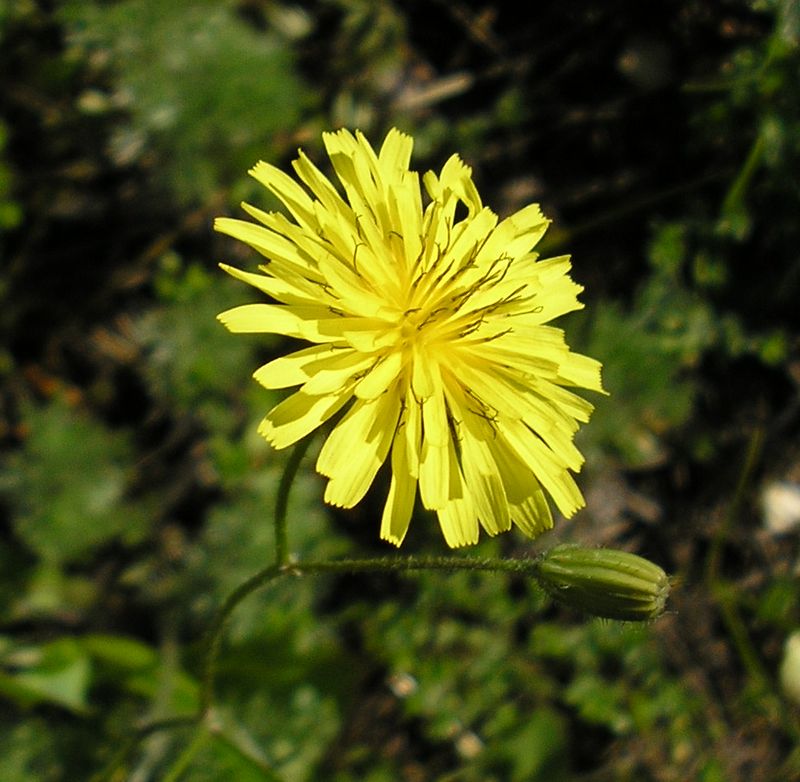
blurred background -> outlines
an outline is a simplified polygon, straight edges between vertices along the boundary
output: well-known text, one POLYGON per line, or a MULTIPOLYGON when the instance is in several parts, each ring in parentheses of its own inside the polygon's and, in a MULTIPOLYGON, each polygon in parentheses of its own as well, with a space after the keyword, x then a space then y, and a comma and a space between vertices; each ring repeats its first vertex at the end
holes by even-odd
MULTIPOLYGON (((252 596, 235 612, 219 664, 217 730, 197 738, 188 729, 154 733, 112 779, 527 782, 538 780, 800 780, 800 579, 800 369, 798 307, 800 294, 800 8, 795 0, 589 1, 516 4, 479 0, 273 2, 269 0, 1 0, 0 25, 0 779, 15 782, 88 779, 103 769, 135 725, 196 710, 202 635, 226 594, 272 559, 272 507, 285 453, 273 453, 255 432, 259 419, 280 397, 251 381, 251 371, 282 346, 275 340, 229 335, 215 320, 216 312, 259 296, 216 269, 219 261, 254 269, 254 252, 210 230, 214 215, 240 215, 239 201, 275 206, 245 172, 258 158, 286 167, 300 145, 323 167, 322 130, 361 127, 376 145, 394 124, 416 136, 414 168, 437 168, 456 150, 472 165, 483 200, 502 216, 537 201, 554 221, 540 249, 544 256, 570 252, 587 310, 560 321, 574 347, 603 361, 608 390, 579 440, 588 462, 579 479, 589 507, 534 543, 513 532, 463 554, 527 556, 559 540, 620 547, 648 556, 675 576, 669 614, 647 627, 591 620, 551 604, 523 579, 474 573, 294 579, 252 596)), ((354 511, 331 513, 307 457, 290 505, 290 549, 305 558, 393 553, 378 541, 380 486, 354 511)), ((434 518, 419 516, 401 553, 445 553, 434 518)))

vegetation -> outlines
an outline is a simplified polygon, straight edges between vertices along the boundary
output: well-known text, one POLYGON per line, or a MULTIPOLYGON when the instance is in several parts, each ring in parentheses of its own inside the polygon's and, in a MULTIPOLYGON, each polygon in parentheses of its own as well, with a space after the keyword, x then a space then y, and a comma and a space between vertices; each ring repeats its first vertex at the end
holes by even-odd
MULTIPOLYGON (((791 691, 780 686, 785 643, 800 622, 799 546, 800 424, 797 302, 800 298, 800 10, 793 0, 543 3, 520 10, 498 2, 190 0, 7 0, 0 7, 0 519, 0 778, 14 782, 92 779, 527 782, 533 780, 800 780, 800 718, 791 691), (229 593, 270 562, 274 545, 272 514, 287 453, 274 453, 255 432, 259 417, 278 399, 252 382, 249 372, 279 346, 262 339, 228 336, 214 316, 247 294, 215 267, 221 261, 252 267, 250 254, 210 230, 213 217, 266 198, 244 173, 259 157, 282 166, 301 146, 321 164, 320 130, 358 126, 376 140, 393 124, 414 134, 416 168, 438 167, 456 150, 473 166, 484 200, 503 215, 535 200, 554 221, 543 254, 571 253, 587 310, 562 321, 576 348, 602 360, 608 396, 582 434, 588 509, 533 543, 515 533, 484 541, 470 555, 528 556, 560 540, 624 548, 649 557, 674 575, 668 614, 646 627, 588 619, 554 604, 520 576, 478 573, 328 575, 283 579, 249 596, 231 617, 218 661, 213 718, 202 730, 180 720, 196 712, 201 697, 204 636, 229 593)), ((289 507, 289 550, 308 560, 392 553, 378 541, 379 492, 351 512, 329 509, 309 457, 302 462, 289 507)), ((412 526, 403 553, 441 553, 440 533, 422 518, 412 526)))

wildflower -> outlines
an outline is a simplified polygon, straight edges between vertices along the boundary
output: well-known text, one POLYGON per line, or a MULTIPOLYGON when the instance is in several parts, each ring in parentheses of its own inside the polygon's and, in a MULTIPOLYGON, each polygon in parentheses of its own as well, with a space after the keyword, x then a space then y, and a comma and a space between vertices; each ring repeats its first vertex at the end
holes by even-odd
POLYGON ((600 363, 570 351, 562 332, 546 323, 582 306, 575 297, 583 289, 570 279, 568 256, 539 260, 531 250, 549 225, 537 205, 528 206, 502 221, 482 203, 467 165, 454 154, 437 175, 429 171, 422 179, 430 201, 424 207, 418 173, 409 169, 413 139, 393 128, 377 154, 363 135, 345 130, 324 134, 324 144, 343 191, 342 195, 301 150, 292 167, 303 186, 275 167, 260 161, 249 173, 281 201, 292 217, 242 205, 258 223, 219 217, 216 229, 250 245, 268 259, 258 275, 222 265, 228 273, 267 294, 275 302, 241 305, 218 316, 230 331, 276 333, 314 344, 260 366, 253 377, 269 389, 300 387, 268 413, 258 430, 276 449, 290 446, 342 411, 319 454, 316 467, 328 480, 324 500, 336 506, 351 507, 360 502, 387 458, 391 465, 391 482, 381 521, 380 536, 398 546, 406 535, 418 491, 423 507, 436 511, 446 542, 453 547, 477 543, 480 525, 492 536, 515 525, 532 537, 553 526, 546 491, 564 515, 570 516, 585 503, 569 471, 578 471, 584 459, 572 441, 579 423, 587 421, 593 406, 568 389, 575 386, 601 391, 600 363))

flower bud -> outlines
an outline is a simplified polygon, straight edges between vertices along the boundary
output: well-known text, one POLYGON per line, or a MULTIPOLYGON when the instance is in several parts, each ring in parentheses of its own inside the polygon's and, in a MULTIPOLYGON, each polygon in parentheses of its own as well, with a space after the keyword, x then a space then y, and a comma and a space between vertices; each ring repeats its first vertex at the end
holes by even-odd
POLYGON ((637 555, 623 551, 606 549, 590 549, 567 544, 557 546, 543 554, 537 562, 536 574, 540 584, 553 598, 567 605, 604 618, 634 621, 652 620, 663 612, 670 589, 667 575, 659 566, 637 555))

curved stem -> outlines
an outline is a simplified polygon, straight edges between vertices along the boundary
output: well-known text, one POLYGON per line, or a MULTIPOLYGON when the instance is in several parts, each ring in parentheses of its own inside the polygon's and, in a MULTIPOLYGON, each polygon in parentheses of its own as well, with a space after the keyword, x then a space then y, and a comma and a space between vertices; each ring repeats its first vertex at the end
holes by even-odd
MULTIPOLYGON (((461 570, 514 573, 530 576, 538 580, 540 559, 495 559, 448 556, 434 557, 413 557, 385 557, 273 564, 255 574, 234 590, 225 600, 206 635, 198 713, 193 716, 176 718, 152 723, 139 731, 117 754, 108 768, 116 770, 143 738, 158 730, 189 725, 199 726, 208 719, 213 706, 216 665, 226 624, 235 609, 250 595, 281 577, 288 575, 370 572, 447 571, 452 572, 461 570)), ((284 475, 292 475, 282 483, 283 488, 279 495, 279 510, 284 515, 291 479, 302 456, 301 449, 297 448, 284 475)), ((107 779, 102 773, 96 779, 107 779)))
POLYGON ((216 663, 225 626, 230 616, 237 606, 249 595, 274 579, 282 575, 282 569, 288 560, 287 515, 290 491, 296 477, 299 466, 311 442, 312 437, 307 437, 296 444, 285 466, 277 491, 274 520, 275 540, 275 563, 244 582, 226 598, 206 636, 205 651, 200 696, 200 716, 207 715, 213 703, 213 689, 216 663))
POLYGON ((248 596, 273 580, 283 575, 285 571, 281 565, 275 564, 257 573, 234 590, 224 602, 206 636, 200 699, 200 715, 204 716, 208 714, 213 703, 213 688, 217 659, 225 626, 234 609, 248 596))
POLYGON ((286 520, 287 516, 289 495, 301 462, 311 442, 312 437, 306 437, 295 445, 285 466, 278 489, 274 517, 276 562, 279 566, 288 562, 288 544, 286 520))
POLYGON ((455 557, 381 557, 379 558, 349 559, 272 565, 257 573, 238 587, 225 601, 207 635, 201 687, 200 705, 201 715, 207 715, 213 704, 213 688, 216 664, 224 629, 228 619, 239 604, 251 594, 282 576, 321 573, 392 572, 426 570, 445 571, 463 570, 518 573, 538 578, 538 559, 486 559, 455 557))

